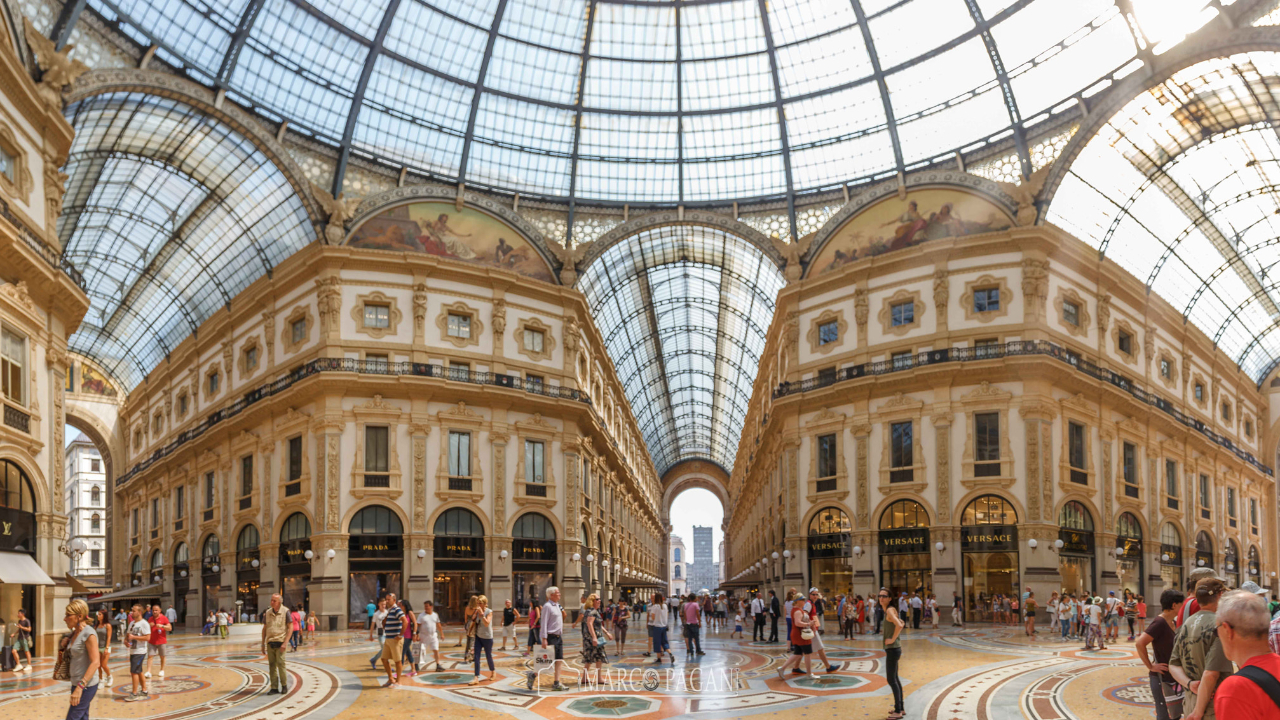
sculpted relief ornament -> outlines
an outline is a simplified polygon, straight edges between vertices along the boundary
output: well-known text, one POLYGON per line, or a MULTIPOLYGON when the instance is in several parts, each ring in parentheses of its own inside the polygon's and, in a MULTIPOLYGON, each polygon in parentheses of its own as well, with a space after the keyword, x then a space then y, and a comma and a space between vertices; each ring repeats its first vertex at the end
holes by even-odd
POLYGON ((1038 214, 1035 204, 1053 166, 1052 162, 1027 176, 1022 176, 1020 183, 1016 184, 996 181, 996 183, 1017 205, 1015 217, 1018 226, 1027 226, 1035 224, 1038 214))
POLYGON ((578 277, 577 266, 585 256, 592 246, 593 242, 579 243, 570 248, 558 244, 554 242, 546 242, 547 246, 560 261, 562 265, 559 276, 561 283, 567 286, 572 286, 578 277))
POLYGON ((803 272, 802 259, 808 252, 813 236, 809 235, 795 242, 789 243, 782 241, 778 234, 774 233, 770 236, 770 240, 774 247, 785 260, 785 265, 783 273, 788 283, 796 282, 800 279, 803 272))
POLYGON ((62 111, 62 89, 74 83, 76 79, 88 71, 89 67, 83 63, 68 57, 75 46, 68 43, 60 53, 56 49, 55 43, 37 30, 25 16, 23 20, 26 40, 36 56, 37 63, 41 70, 41 79, 37 89, 38 93, 47 106, 60 112, 62 111))
POLYGON ((344 193, 340 192, 336 198, 330 193, 313 182, 311 185, 312 193, 329 220, 324 230, 324 241, 330 245, 340 245, 345 235, 345 225, 355 216, 357 208, 361 202, 361 198, 344 199, 344 193))

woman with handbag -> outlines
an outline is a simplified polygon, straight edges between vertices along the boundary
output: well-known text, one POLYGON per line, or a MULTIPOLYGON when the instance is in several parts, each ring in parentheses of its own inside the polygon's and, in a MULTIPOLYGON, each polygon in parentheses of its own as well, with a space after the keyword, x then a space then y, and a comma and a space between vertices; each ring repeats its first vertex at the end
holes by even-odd
POLYGON ((593 593, 586 598, 581 620, 581 626, 583 642, 583 656, 584 676, 590 672, 593 663, 595 667, 595 683, 599 685, 602 666, 607 660, 607 643, 612 637, 605 625, 597 605, 599 597, 593 593))
POLYGON ((802 602, 797 599, 790 602, 791 612, 789 619, 790 634, 789 639, 793 655, 777 671, 779 679, 785 681, 786 677, 786 671, 793 666, 798 667, 803 658, 805 666, 805 671, 812 679, 817 680, 818 676, 812 672, 812 664, 811 657, 813 640, 817 636, 813 629, 816 624, 816 620, 812 619, 810 613, 811 608, 806 608, 807 603, 802 602))
POLYGON ((472 653, 475 648, 476 630, 478 603, 479 596, 472 596, 464 614, 464 628, 466 643, 466 647, 464 653, 464 662, 470 662, 472 659, 472 653))
POLYGON ((905 716, 903 688, 898 673, 902 650, 899 637, 906 624, 900 617, 888 591, 881 589, 879 593, 879 602, 884 610, 885 616, 882 624, 883 632, 884 649, 886 656, 885 668, 887 681, 894 695, 894 707, 888 716, 888 720, 899 720, 905 716))
POLYGON ((62 641, 53 675, 53 679, 73 682, 66 720, 88 720, 89 708, 98 688, 98 671, 100 660, 97 633, 88 625, 89 609, 85 600, 77 599, 69 603, 65 611, 64 620, 70 632, 62 641))

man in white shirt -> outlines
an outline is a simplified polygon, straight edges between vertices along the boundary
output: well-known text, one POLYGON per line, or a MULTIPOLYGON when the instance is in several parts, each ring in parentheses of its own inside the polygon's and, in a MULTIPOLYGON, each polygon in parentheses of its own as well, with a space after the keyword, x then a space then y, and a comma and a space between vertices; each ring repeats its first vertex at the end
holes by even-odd
POLYGON ((143 617, 143 609, 141 605, 134 605, 130 617, 130 624, 127 631, 126 639, 129 649, 132 690, 130 697, 125 700, 131 702, 148 699, 148 693, 143 675, 144 671, 143 665, 148 653, 148 647, 151 637, 151 626, 143 617))
POLYGON ((386 599, 383 598, 378 601, 377 609, 371 620, 369 640, 377 642, 377 649, 374 655, 370 659, 371 668, 376 672, 378 669, 378 661, 381 660, 383 653, 383 648, 382 625, 387 613, 386 603, 386 599))
POLYGON ((908 602, 911 609, 911 619, 913 629, 919 629, 922 614, 923 602, 917 593, 913 592, 908 602))
POLYGON ((1088 629, 1085 649, 1092 649, 1092 640, 1096 637, 1098 644, 1098 650, 1105 650, 1105 634, 1103 631, 1103 610, 1100 598, 1095 597, 1092 602, 1087 606, 1088 624, 1088 629))
POLYGON ((1106 638, 1114 642, 1118 640, 1119 626, 1119 619, 1124 613, 1124 602, 1115 596, 1115 591, 1110 591, 1105 603, 1104 621, 1106 638))
POLYGON ((177 614, 175 610, 171 604, 165 614, 169 621, 170 625, 176 624, 177 620, 177 614))
MULTIPOLYGON (((561 691, 567 689, 560 683, 561 666, 563 662, 563 641, 562 636, 564 629, 563 609, 560 604, 561 594, 558 587, 553 586, 547 589, 547 601, 543 606, 540 633, 541 645, 543 649, 547 651, 549 643, 554 649, 552 661, 554 683, 552 690, 561 691)), ((535 676, 531 675, 529 679, 529 689, 532 689, 535 676)))
POLYGON ((750 606, 750 611, 754 619, 753 634, 753 641, 763 641, 765 638, 765 630, 764 603, 760 593, 755 593, 750 606))
POLYGON ((442 627, 432 601, 428 600, 424 602, 424 612, 417 617, 418 641, 420 645, 420 654, 419 670, 425 663, 425 654, 428 649, 433 653, 435 664, 435 672, 443 672, 440 660, 439 648, 444 639, 442 627))

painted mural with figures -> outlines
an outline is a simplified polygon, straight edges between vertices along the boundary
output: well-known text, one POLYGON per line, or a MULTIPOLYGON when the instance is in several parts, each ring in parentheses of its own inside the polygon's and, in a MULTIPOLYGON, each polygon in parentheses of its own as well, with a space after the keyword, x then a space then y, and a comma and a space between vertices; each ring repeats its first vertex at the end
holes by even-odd
POLYGON ((834 234, 810 264, 812 275, 819 275, 864 258, 917 245, 932 240, 1003 230, 1013 226, 1013 221, 1005 211, 989 200, 963 190, 947 188, 928 188, 909 192, 904 201, 894 196, 879 201, 858 213, 834 234))
POLYGON ((546 282, 553 282, 552 270, 535 249, 519 232, 493 216, 468 207, 459 211, 453 203, 433 202, 414 202, 391 207, 365 221, 351 233, 346 245, 363 248, 420 252, 465 262, 510 270, 546 282))

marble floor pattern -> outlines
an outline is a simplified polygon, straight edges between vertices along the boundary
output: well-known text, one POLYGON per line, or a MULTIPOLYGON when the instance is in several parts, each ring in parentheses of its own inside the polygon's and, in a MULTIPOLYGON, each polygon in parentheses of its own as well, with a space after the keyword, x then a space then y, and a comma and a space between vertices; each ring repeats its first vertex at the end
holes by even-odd
MULTIPOLYGON (((550 672, 518 652, 496 652, 497 679, 470 687, 471 665, 464 663, 457 628, 448 628, 443 671, 407 676, 399 690, 381 689, 385 674, 371 671, 368 659, 376 648, 361 631, 322 633, 286 658, 291 684, 285 695, 266 695, 266 663, 256 644, 243 638, 219 640, 191 634, 174 636, 165 680, 155 679, 149 700, 129 703, 129 678, 122 648, 114 648, 115 687, 99 689, 90 717, 147 720, 380 720, 391 718, 633 718, 647 720, 676 717, 733 718, 756 715, 789 718, 884 718, 893 704, 883 676, 883 655, 878 636, 843 641, 835 631, 826 633, 826 652, 838 671, 813 678, 796 674, 781 682, 774 671, 786 659, 784 646, 728 638, 728 631, 704 633, 704 657, 686 657, 680 632, 672 631, 677 662, 652 663, 640 641, 631 639, 620 658, 611 644, 606 679, 594 686, 577 683, 579 635, 566 636, 566 654, 572 659, 565 692, 552 691, 550 672), (536 689, 526 687, 533 672, 536 689)), ((989 626, 906 630, 901 673, 907 695, 907 717, 934 720, 1040 720, 1152 718, 1154 713, 1144 671, 1129 642, 1122 641, 1102 652, 1082 650, 1080 641, 1061 642, 1044 631, 1028 638, 1021 629, 989 626)), ((51 680, 52 660, 43 659, 31 674, 0 673, 0 715, 21 720, 59 720, 67 713, 68 685, 51 680)))

